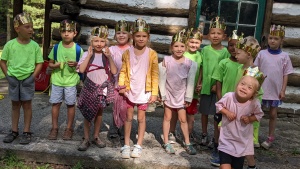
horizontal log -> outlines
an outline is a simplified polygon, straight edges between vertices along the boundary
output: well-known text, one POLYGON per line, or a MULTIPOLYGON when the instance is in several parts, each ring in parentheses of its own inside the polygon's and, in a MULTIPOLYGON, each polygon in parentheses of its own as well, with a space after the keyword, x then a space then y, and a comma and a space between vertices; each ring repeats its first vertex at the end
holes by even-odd
POLYGON ((50 21, 53 22, 59 22, 65 19, 72 19, 70 15, 65 15, 61 14, 59 10, 55 9, 51 9, 49 16, 50 21))
POLYGON ((300 4, 300 0, 274 0, 275 2, 286 3, 291 3, 300 4))
POLYGON ((285 38, 283 41, 283 47, 300 47, 300 38, 285 38))
POLYGON ((289 75, 288 78, 288 84, 289 86, 293 86, 300 87, 300 74, 298 73, 293 73, 289 75))
MULTIPOLYGON (((174 25, 163 25, 153 24, 149 24, 151 30, 149 31, 154 34, 169 35, 171 36, 175 34, 176 32, 185 28, 184 26, 174 25)), ((92 18, 86 15, 81 15, 77 17, 77 21, 81 23, 82 24, 90 26, 96 26, 100 24, 102 25, 106 25, 110 28, 114 28, 116 21, 115 20, 105 19, 100 19, 92 18)), ((131 21, 130 25, 132 23, 131 21)))
POLYGON ((300 56, 292 55, 290 55, 290 57, 293 67, 300 67, 300 56))
POLYGON ((134 6, 130 6, 126 4, 118 4, 104 1, 88 0, 83 5, 82 3, 81 7, 87 9, 91 9, 101 11, 106 11, 122 13, 138 14, 145 15, 163 16, 178 17, 185 17, 187 18, 189 14, 189 10, 187 9, 166 8, 147 8, 149 7, 139 8, 134 6))
POLYGON ((80 9, 79 6, 66 3, 66 4, 61 5, 60 8, 60 13, 64 15, 78 15, 80 13, 80 9))
POLYGON ((57 5, 70 4, 75 4, 73 5, 78 4, 79 4, 79 2, 71 0, 50 0, 50 3, 53 4, 57 5))
POLYGON ((281 25, 296 27, 300 27, 300 16, 298 15, 281 14, 273 14, 271 20, 272 24, 281 25))

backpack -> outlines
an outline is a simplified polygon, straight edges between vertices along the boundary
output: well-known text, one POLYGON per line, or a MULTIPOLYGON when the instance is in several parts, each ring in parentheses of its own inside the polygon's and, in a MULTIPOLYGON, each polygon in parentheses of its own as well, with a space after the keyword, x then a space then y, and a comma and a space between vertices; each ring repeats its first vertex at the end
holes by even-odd
MULTIPOLYGON (((76 48, 76 62, 79 62, 81 53, 81 47, 76 43, 75 42, 76 48)), ((54 60, 57 61, 57 53, 59 44, 60 43, 54 45, 54 52, 53 50, 54 54, 54 60)), ((82 73, 78 73, 80 77, 80 80, 83 80, 84 76, 83 78, 84 75, 82 73)))

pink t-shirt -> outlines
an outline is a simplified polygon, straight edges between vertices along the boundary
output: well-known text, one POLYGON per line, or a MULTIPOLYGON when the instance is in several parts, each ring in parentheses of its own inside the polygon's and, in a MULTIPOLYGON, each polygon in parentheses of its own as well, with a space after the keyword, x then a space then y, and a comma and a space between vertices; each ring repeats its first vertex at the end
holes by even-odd
POLYGON ((109 49, 112 55, 112 57, 117 68, 117 74, 114 75, 115 81, 116 86, 118 86, 119 75, 122 65, 122 54, 128 49, 129 49, 130 46, 129 45, 123 48, 121 48, 116 45, 117 46, 113 46, 109 47, 109 49))
MULTIPOLYGON (((90 72, 87 72, 87 77, 95 83, 98 84, 102 84, 104 82, 108 79, 108 75, 106 74, 105 69, 98 69, 90 72)), ((102 55, 102 54, 95 53, 95 55, 94 59, 92 63, 93 65, 102 66, 103 68, 102 55)), ((78 63, 77 69, 77 71, 79 67, 84 61, 87 57, 88 52, 84 52, 82 56, 82 57, 78 63)), ((95 69, 97 67, 95 66, 91 66, 90 65, 89 70, 95 69)), ((106 96, 107 90, 106 88, 103 92, 104 96, 105 94, 106 96)))
POLYGON ((262 99, 267 100, 279 100, 279 95, 282 88, 283 82, 283 76, 293 73, 293 69, 291 61, 288 55, 288 53, 284 52, 281 53, 276 55, 272 54, 269 53, 268 50, 261 50, 258 54, 257 58, 255 60, 254 65, 258 66, 261 72, 262 71, 263 72, 265 76, 267 76, 262 85, 262 86, 264 93, 262 99))
POLYGON ((129 92, 126 93, 127 98, 133 103, 139 104, 143 104, 147 103, 151 95, 151 92, 147 92, 145 91, 146 77, 148 71, 149 63, 149 56, 150 48, 146 47, 146 49, 142 55, 137 56, 134 52, 134 47, 131 47, 127 50, 129 50, 130 56, 130 88, 129 92))
POLYGON ((180 63, 179 63, 171 56, 165 56, 164 59, 164 64, 166 68, 166 99, 164 103, 168 106, 172 108, 183 108, 184 106, 184 101, 187 85, 187 80, 189 71, 192 64, 191 60, 187 58, 185 58, 184 62, 180 63))
POLYGON ((236 113, 236 119, 230 122, 225 115, 222 115, 222 125, 220 131, 219 144, 218 149, 223 152, 236 157, 240 157, 248 155, 254 155, 253 134, 253 127, 252 123, 248 124, 243 123, 240 119, 242 115, 250 116, 254 114, 259 122, 262 117, 264 113, 261 109, 260 103, 258 99, 250 100, 244 103, 239 103, 236 99, 235 92, 229 92, 224 95, 216 104, 217 113, 221 113, 219 111, 225 108, 230 111, 236 113))

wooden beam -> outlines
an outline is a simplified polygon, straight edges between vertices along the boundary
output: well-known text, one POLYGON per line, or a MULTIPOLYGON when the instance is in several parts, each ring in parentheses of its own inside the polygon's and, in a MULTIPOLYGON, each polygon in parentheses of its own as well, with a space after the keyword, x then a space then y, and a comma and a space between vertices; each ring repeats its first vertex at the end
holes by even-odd
POLYGON ((288 85, 299 87, 300 85, 300 74, 294 73, 293 73, 289 75, 288 78, 288 85))
POLYGON ((300 38, 284 38, 283 41, 283 47, 300 47, 300 38))
POLYGON ((57 5, 70 4, 80 4, 76 2, 77 1, 67 0, 50 0, 50 3, 53 4, 57 5))
POLYGON ((293 67, 300 67, 300 56, 294 55, 290 55, 290 57, 293 67))
POLYGON ((272 17, 271 22, 274 24, 296 27, 300 27, 300 16, 298 15, 281 14, 273 14, 272 17))
POLYGON ((198 0, 190 0, 189 12, 188 21, 188 27, 190 28, 194 28, 196 23, 196 19, 197 7, 198 0))
MULTIPOLYGON (((189 10, 187 9, 166 8, 150 8, 146 7, 140 8, 134 6, 130 6, 126 4, 120 4, 109 2, 98 0, 87 0, 86 2, 81 5, 81 7, 87 9, 91 9, 101 11, 108 11, 112 12, 123 13, 147 15, 163 16, 178 17, 183 17, 187 18, 189 15, 189 10)), ((192 0, 195 1, 197 0, 192 0)))
POLYGON ((275 0, 275 2, 286 3, 293 3, 300 4, 300 0, 275 0))
POLYGON ((267 47, 267 40, 266 38, 269 33, 270 28, 271 24, 271 19, 270 19, 272 16, 273 4, 273 0, 267 0, 266 5, 264 20, 263 30, 262 35, 261 42, 261 46, 263 49, 267 47))
POLYGON ((69 15, 65 15, 61 14, 59 10, 55 9, 51 9, 49 15, 49 20, 52 22, 59 22, 65 19, 71 19, 71 16, 69 15))
MULTIPOLYGON (((151 29, 151 33, 155 34, 168 35, 172 36, 173 35, 180 30, 184 29, 185 27, 186 26, 174 25, 167 25, 153 24, 149 24, 149 25, 151 29)), ((92 26, 96 26, 100 23, 104 25, 107 25, 108 27, 113 29, 116 23, 116 21, 115 20, 105 19, 100 19, 92 18, 86 15, 81 15, 77 17, 77 21, 82 24, 92 26)), ((129 22, 130 24, 133 22, 129 22)))
MULTIPOLYGON (((18 14, 23 12, 23 0, 13 0, 13 17, 14 17, 18 14)), ((11 38, 12 39, 17 37, 17 34, 14 29, 13 23, 12 21, 11 38)))
POLYGON ((80 9, 78 5, 74 5, 66 3, 60 6, 60 13, 64 15, 78 15, 80 13, 80 9))
POLYGON ((43 40, 43 56, 44 60, 47 60, 48 54, 48 50, 50 46, 51 38, 51 22, 49 18, 49 14, 51 9, 52 9, 52 3, 51 5, 50 0, 46 0, 45 5, 45 9, 44 26, 44 30, 43 35, 44 33, 43 40))

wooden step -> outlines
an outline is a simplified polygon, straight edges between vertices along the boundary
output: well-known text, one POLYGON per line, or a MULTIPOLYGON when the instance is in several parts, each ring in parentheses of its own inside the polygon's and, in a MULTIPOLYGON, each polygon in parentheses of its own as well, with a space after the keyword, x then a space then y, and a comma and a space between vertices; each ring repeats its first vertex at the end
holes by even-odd
POLYGON ((288 86, 287 87, 285 95, 286 93, 286 95, 285 99, 283 101, 286 103, 295 103, 300 104, 300 87, 288 86))
MULTIPOLYGON (((279 106, 278 111, 278 118, 290 117, 293 118, 299 118, 300 116, 300 104, 292 103, 283 103, 283 104, 279 106)), ((269 116, 268 111, 270 110, 267 108, 263 107, 264 113, 265 111, 265 115, 264 117, 268 118, 269 116)))
POLYGON ((290 74, 288 78, 288 85, 293 86, 300 87, 300 67, 294 67, 294 73, 290 74))

